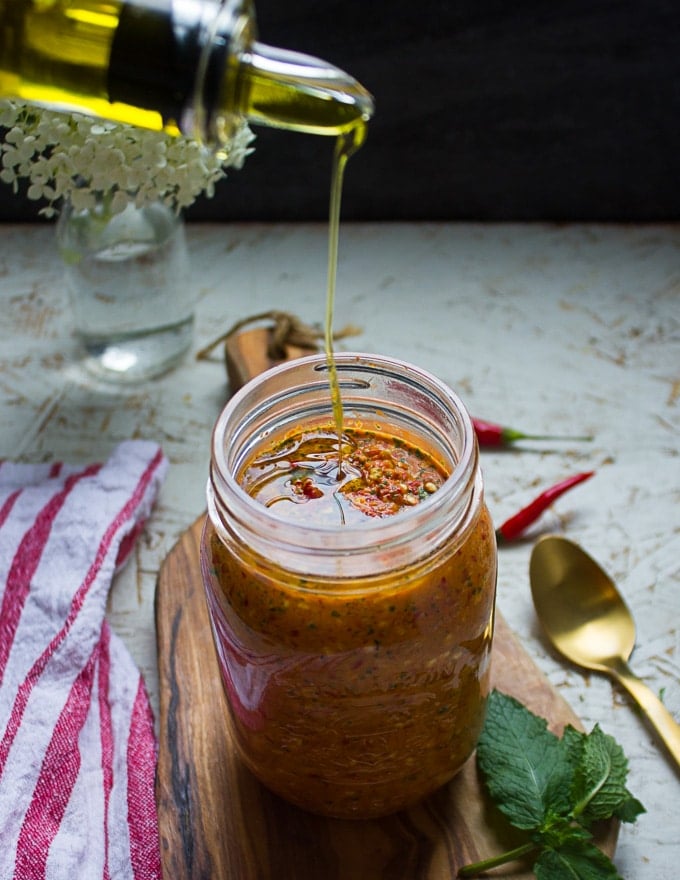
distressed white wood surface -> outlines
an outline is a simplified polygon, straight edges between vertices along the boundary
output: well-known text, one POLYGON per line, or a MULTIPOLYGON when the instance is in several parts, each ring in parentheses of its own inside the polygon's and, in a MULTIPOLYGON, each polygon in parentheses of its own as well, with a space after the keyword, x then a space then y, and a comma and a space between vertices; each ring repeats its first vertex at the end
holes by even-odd
MULTIPOLYGON (((498 524, 545 486, 579 470, 596 469, 597 476, 557 502, 535 531, 562 531, 581 543, 616 579, 639 624, 633 667, 680 720, 680 226, 627 226, 345 225, 341 234, 336 327, 350 322, 363 328, 362 336, 345 341, 341 347, 392 354, 431 370, 455 388, 475 415, 530 431, 595 435, 593 443, 529 444, 509 452, 482 453, 489 506, 498 524)), ((122 438, 143 437, 160 441, 172 465, 152 519, 132 561, 113 585, 109 616, 145 674, 154 705, 157 699, 153 597, 158 566, 179 535, 203 510, 210 430, 228 391, 222 361, 196 362, 192 355, 169 376, 124 391, 91 385, 77 367, 67 304, 51 227, 0 226, 0 456, 23 460, 102 460, 122 438)), ((567 667, 543 643, 533 612, 527 574, 531 540, 500 550, 499 606, 536 661, 590 728, 597 722, 621 742, 630 758, 630 786, 649 812, 622 831, 615 861, 625 880, 676 880, 680 863, 680 778, 627 698, 606 679, 567 667)), ((198 303, 195 351, 241 318, 269 308, 287 309, 314 323, 323 318, 326 262, 325 226, 217 225, 188 228, 198 303)))

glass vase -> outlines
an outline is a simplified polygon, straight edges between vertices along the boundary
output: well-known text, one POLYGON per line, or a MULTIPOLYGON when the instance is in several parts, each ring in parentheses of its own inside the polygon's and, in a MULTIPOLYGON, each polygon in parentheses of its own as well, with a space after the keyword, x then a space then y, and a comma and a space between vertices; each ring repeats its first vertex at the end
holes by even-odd
POLYGON ((75 329, 84 350, 84 365, 88 372, 103 380, 118 382, 137 382, 163 374, 179 362, 192 344, 195 300, 189 272, 189 261, 183 217, 172 208, 159 202, 137 207, 131 203, 120 213, 112 213, 103 197, 92 210, 76 210, 69 201, 64 205, 57 224, 57 240, 74 318, 75 329))

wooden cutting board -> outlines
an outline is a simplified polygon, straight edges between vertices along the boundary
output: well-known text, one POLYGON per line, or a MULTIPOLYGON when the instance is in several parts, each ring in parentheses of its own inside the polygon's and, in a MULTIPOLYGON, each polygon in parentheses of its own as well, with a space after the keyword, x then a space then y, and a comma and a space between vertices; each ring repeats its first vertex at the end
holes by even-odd
MULTIPOLYGON (((417 807, 385 819, 359 822, 324 819, 301 811, 268 792, 239 764, 228 730, 225 705, 198 562, 202 518, 184 533, 160 569, 156 594, 156 619, 160 688, 159 755, 156 791, 159 818, 164 880, 453 880, 462 865, 504 851, 519 842, 485 796, 472 758, 453 781, 417 807)), ((559 733, 567 722, 580 727, 577 717, 540 672, 502 618, 498 615, 492 655, 493 686, 515 697, 549 721, 550 728, 559 733)), ((260 331, 252 331, 226 351, 232 387, 253 372, 261 341, 260 331)), ((598 841, 607 854, 613 855, 618 827, 613 823, 605 827, 598 841)), ((534 875, 517 863, 493 875, 524 880, 534 875)))
MULTIPOLYGON (((198 550, 202 519, 183 535, 163 564, 157 584, 156 613, 160 683, 160 746, 157 786, 164 880, 452 880, 461 865, 503 851, 516 842, 503 820, 495 812, 482 789, 472 759, 451 783, 414 809, 385 819, 363 822, 331 820, 307 814, 269 793, 239 764, 227 729, 226 712, 200 574, 198 550)), ((578 719, 533 663, 499 614, 492 653, 493 685, 513 695, 549 721, 550 727, 558 733, 567 722, 579 726, 578 719)), ((600 843, 611 856, 616 842, 616 826, 607 827, 600 843)), ((511 877, 524 880, 532 876, 515 865, 511 877)))

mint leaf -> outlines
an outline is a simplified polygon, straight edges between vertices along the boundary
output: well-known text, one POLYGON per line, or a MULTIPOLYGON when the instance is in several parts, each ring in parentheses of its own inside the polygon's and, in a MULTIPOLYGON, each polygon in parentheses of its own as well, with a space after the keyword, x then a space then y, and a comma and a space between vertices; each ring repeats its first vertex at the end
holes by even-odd
POLYGON ((636 821, 638 816, 646 812, 646 810, 642 803, 629 792, 627 792, 628 798, 615 810, 614 815, 623 822, 632 823, 636 821))
POLYGON ((631 815, 633 819, 639 814, 642 805, 632 797, 626 787, 628 762, 620 745, 610 736, 605 734, 597 724, 590 734, 582 739, 580 759, 575 771, 572 794, 575 805, 573 815, 578 821, 587 826, 594 821, 621 814, 620 819, 631 815))
POLYGON ((534 864, 534 872, 537 880, 622 880, 615 867, 608 857, 593 844, 580 838, 577 838, 562 845, 559 850, 549 848, 544 850, 534 864))
POLYGON ((490 795, 512 824, 528 832, 525 841, 509 851, 463 867, 459 871, 460 877, 475 877, 510 861, 536 855, 534 869, 537 880, 621 880, 613 863, 593 842, 588 827, 593 821, 616 816, 624 821, 634 821, 644 808, 625 787, 628 764, 620 745, 597 726, 588 735, 568 726, 560 740, 548 730, 546 721, 509 696, 493 691, 489 697, 486 722, 478 744, 477 761, 490 795))
POLYGON ((572 763, 575 767, 580 763, 581 759, 584 742, 587 736, 585 732, 575 729, 572 725, 567 725, 563 732, 562 741, 566 749, 568 749, 572 763))
POLYGON ((514 826, 526 830, 540 828, 549 815, 568 814, 572 806, 570 793, 574 767, 570 752, 555 735, 548 730, 546 721, 532 713, 518 701, 494 690, 489 696, 485 725, 478 743, 477 759, 491 797, 514 826))

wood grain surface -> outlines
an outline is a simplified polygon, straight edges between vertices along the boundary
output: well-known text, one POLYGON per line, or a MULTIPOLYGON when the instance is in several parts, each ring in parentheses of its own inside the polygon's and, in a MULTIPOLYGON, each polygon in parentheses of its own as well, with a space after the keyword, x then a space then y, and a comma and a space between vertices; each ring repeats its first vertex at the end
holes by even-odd
MULTIPOLYGON (((200 572, 199 548, 203 516, 185 532, 161 565, 156 592, 156 622, 159 671, 160 747, 156 790, 165 880, 452 880, 463 865, 504 851, 518 842, 512 830, 486 797, 472 758, 451 782, 416 807, 387 818, 368 821, 333 820, 306 813, 267 791, 238 761, 232 740, 200 572)), ((517 698, 548 721, 550 728, 559 734, 567 723, 580 727, 579 719, 542 674, 497 613, 492 658, 492 684, 500 690, 517 698)), ((265 354, 270 338, 267 328, 258 327, 231 336, 225 343, 225 358, 232 393, 251 377, 272 365, 265 354)), ((614 823, 603 828, 598 842, 606 852, 613 855, 618 828, 614 823)), ((494 875, 526 880, 533 874, 517 863, 496 871, 494 875)), ((308 352, 288 348, 285 357, 292 358, 308 352)))
MULTIPOLYGON (((199 567, 200 519, 186 532, 167 557, 160 572, 155 599, 160 683, 160 746, 157 795, 165 880, 452 880, 462 864, 502 851, 513 844, 513 837, 484 794, 472 759, 452 782, 417 807, 384 819, 364 822, 331 820, 309 814, 283 802, 260 785, 237 759, 231 739, 199 567)), ((577 717, 553 689, 498 614, 492 655, 493 685, 519 699, 548 720, 552 729, 559 732, 566 723, 579 724, 577 717)), ((600 843, 611 854, 615 848, 616 828, 611 826, 600 843)), ((524 880, 532 875, 515 865, 511 872, 498 874, 524 880)))

